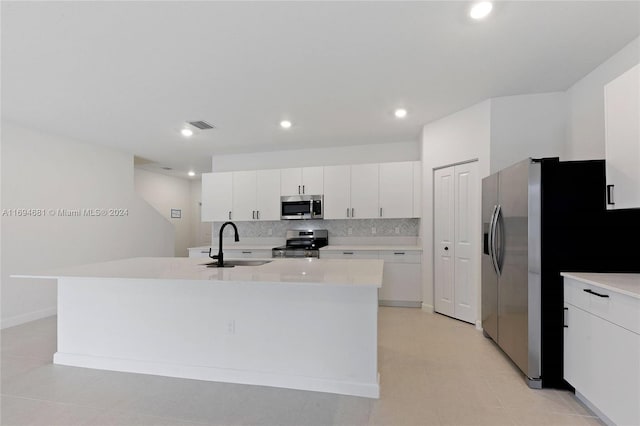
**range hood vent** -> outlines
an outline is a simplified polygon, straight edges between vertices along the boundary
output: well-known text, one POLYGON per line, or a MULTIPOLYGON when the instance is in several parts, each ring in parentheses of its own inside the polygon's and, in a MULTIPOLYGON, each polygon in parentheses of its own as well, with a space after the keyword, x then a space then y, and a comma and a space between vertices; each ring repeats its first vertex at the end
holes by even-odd
POLYGON ((214 128, 216 127, 210 124, 205 121, 189 121, 188 123, 193 126, 201 130, 215 129, 214 128))

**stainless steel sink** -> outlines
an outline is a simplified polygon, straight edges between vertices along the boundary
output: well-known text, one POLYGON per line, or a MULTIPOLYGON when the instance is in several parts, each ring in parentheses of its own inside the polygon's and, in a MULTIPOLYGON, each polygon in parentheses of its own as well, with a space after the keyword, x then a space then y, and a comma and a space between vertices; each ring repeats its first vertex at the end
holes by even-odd
MULTIPOLYGON (((257 260, 240 259, 236 260, 224 260, 224 267, 243 266, 259 266, 273 262, 270 260, 257 260)), ((205 265, 208 267, 217 267, 217 262, 213 262, 205 265)))

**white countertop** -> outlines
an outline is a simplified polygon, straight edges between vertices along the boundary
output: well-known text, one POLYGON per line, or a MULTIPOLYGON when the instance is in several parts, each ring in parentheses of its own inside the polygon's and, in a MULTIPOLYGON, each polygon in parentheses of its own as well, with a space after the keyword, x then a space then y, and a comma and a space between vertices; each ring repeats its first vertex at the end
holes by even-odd
POLYGON ((382 287, 383 260, 281 259, 264 259, 272 262, 259 266, 238 266, 231 268, 211 268, 204 266, 211 261, 201 258, 158 258, 133 258, 58 269, 30 275, 14 275, 15 277, 56 279, 61 278, 97 278, 174 280, 228 282, 273 283, 332 285, 363 286, 382 287))
POLYGON ((321 251, 333 250, 337 251, 346 250, 360 250, 364 251, 368 250, 373 251, 382 251, 386 250, 393 251, 422 251, 422 247, 415 245, 330 245, 320 248, 321 251))
POLYGON ((572 272, 562 272, 561 275, 565 277, 570 278, 616 292, 640 299, 640 274, 622 273, 594 273, 572 272))

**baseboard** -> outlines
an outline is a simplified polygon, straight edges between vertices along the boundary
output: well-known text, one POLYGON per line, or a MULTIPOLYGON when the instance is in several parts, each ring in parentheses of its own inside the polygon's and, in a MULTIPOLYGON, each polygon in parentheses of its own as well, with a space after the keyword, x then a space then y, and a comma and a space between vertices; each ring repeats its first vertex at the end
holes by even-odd
POLYGON ((429 304, 422 303, 421 309, 426 312, 429 313, 434 313, 434 307, 431 305, 427 305, 429 304))
POLYGON ((481 331, 483 331, 482 322, 479 320, 477 320, 475 324, 475 326, 476 330, 481 331))
POLYGON ((394 307, 420 308, 422 304, 420 303, 422 302, 408 301, 395 301, 379 300, 379 306, 394 307))
POLYGON ((172 377, 241 384, 268 386, 339 394, 379 399, 379 373, 375 383, 353 382, 314 377, 282 374, 248 370, 230 369, 214 367, 186 365, 147 361, 104 357, 56 352, 53 359, 54 364, 123 372, 158 375, 172 377))
POLYGON ((1 320, 0 325, 0 329, 3 329, 19 325, 40 319, 56 315, 57 313, 57 307, 52 307, 42 310, 28 313, 7 318, 1 320))

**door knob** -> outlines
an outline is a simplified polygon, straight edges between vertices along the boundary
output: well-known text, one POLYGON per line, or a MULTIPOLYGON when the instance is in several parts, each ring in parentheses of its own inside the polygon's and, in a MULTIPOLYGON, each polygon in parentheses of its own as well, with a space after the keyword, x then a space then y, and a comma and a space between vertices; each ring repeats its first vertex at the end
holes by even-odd
POLYGON ((449 249, 449 248, 445 246, 444 249, 446 251, 450 250, 449 249))

